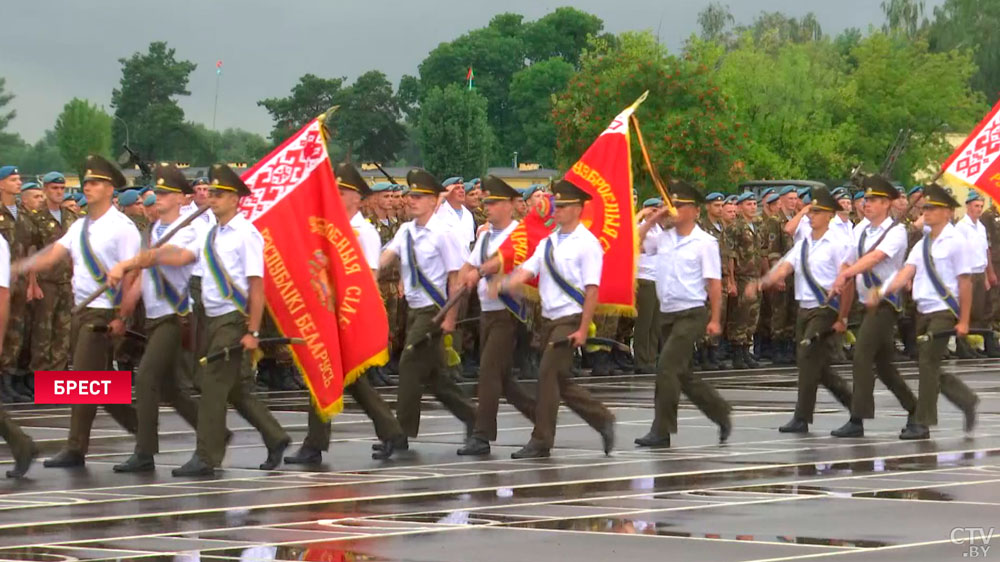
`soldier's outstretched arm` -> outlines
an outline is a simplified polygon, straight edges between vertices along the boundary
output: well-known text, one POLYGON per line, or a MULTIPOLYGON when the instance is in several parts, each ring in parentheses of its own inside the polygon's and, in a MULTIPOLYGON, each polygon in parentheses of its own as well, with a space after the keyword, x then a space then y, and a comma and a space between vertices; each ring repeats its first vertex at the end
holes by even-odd
POLYGON ((16 261, 11 264, 11 276, 41 271, 47 271, 53 267, 60 261, 69 257, 69 250, 58 244, 51 244, 51 245, 35 254, 16 261))
POLYGON ((388 249, 384 249, 380 255, 379 262, 379 269, 380 271, 391 266, 398 258, 397 254, 394 250, 388 249))

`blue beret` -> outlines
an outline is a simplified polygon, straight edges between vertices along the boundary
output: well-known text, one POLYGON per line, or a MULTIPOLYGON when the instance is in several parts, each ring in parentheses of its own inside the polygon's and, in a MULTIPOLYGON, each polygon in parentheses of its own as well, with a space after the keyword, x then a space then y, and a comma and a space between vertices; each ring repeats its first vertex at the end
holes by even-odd
POLYGON ((707 194, 705 198, 706 203, 709 203, 719 201, 725 201, 725 195, 720 192, 712 192, 707 194))
POLYGON ((208 178, 206 177, 199 177, 195 179, 191 182, 192 187, 200 185, 209 185, 210 183, 208 178))
POLYGON ((43 176, 42 181, 43 184, 54 183, 61 184, 65 184, 65 179, 64 175, 59 172, 55 171, 51 171, 43 176))
POLYGON ((41 186, 35 182, 27 182, 22 184, 21 191, 22 193, 29 190, 41 190, 41 186))
POLYGON ((805 194, 801 196, 801 201, 802 199, 803 203, 808 204, 812 202, 812 198, 810 193, 805 193, 805 194))
POLYGON ((19 174, 18 169, 14 166, 9 165, 0 167, 0 180, 5 179, 10 176, 15 174, 19 174))
POLYGON ((765 203, 770 204, 777 202, 781 196, 777 193, 773 193, 773 191, 771 194, 767 195, 765 199, 765 203))
POLYGON ((755 196, 753 192, 748 191, 740 194, 737 198, 736 203, 740 203, 744 202, 748 200, 755 200, 755 196))
POLYGON ((804 197, 806 195, 811 194, 811 191, 809 187, 803 187, 798 189, 797 188, 796 192, 800 198, 804 197))
POLYGON ((853 197, 853 200, 859 200, 864 199, 865 195, 863 191, 858 191, 860 192, 855 193, 853 197))
POLYGON ((783 187, 779 192, 779 196, 783 196, 788 194, 791 193, 796 192, 796 190, 795 186, 788 185, 788 186, 783 187))
POLYGON ((478 178, 473 178, 471 181, 470 179, 470 183, 474 185, 478 183, 481 183, 481 179, 477 177, 478 178))
POLYGON ((836 200, 841 200, 845 199, 850 200, 851 196, 847 190, 842 190, 835 193, 834 196, 836 200))
POLYGON ((922 185, 918 185, 913 187, 907 192, 907 196, 911 196, 915 194, 916 193, 922 193, 924 189, 922 185))
POLYGON ((643 202, 643 208, 652 207, 657 207, 662 205, 663 203, 661 198, 649 198, 643 202))
POLYGON ((156 201, 156 196, 152 193, 147 194, 143 200, 143 204, 146 208, 154 205, 156 201))
POLYGON ((84 207, 87 205, 87 201, 86 196, 79 192, 78 196, 77 201, 80 207, 84 207))
POLYGON ((453 184, 460 183, 463 181, 463 177, 457 176, 455 177, 451 177, 445 180, 442 184, 443 187, 448 187, 453 184))
POLYGON ((728 195, 725 200, 726 205, 727 204, 735 204, 737 201, 738 196, 736 195, 728 195))
POLYGON ((370 188, 372 192, 376 193, 388 191, 391 191, 394 184, 387 182, 377 182, 370 188))
POLYGON ((966 204, 976 201, 981 201, 982 198, 978 191, 974 190, 970 190, 967 196, 966 200, 966 204))
POLYGON ((475 182, 470 181, 464 183, 464 188, 467 192, 472 190, 475 189, 475 182))
POLYGON ((531 197, 535 192, 540 190, 544 186, 541 184, 534 184, 522 190, 522 196, 525 201, 531 197))
POLYGON ((130 189, 121 193, 118 197, 118 202, 121 207, 126 207, 134 204, 139 201, 139 192, 134 189, 130 189))

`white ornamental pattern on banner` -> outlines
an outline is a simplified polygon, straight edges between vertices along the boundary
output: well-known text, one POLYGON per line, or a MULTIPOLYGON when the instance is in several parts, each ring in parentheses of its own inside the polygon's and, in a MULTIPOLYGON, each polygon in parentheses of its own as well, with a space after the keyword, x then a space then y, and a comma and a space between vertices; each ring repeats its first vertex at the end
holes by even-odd
POLYGON ((974 184, 979 180, 981 174, 987 170, 1000 156, 1000 112, 994 114, 990 120, 954 161, 948 172, 963 179, 969 183, 974 184))
POLYGON ((257 168, 250 177, 243 177, 244 181, 251 190, 251 195, 241 199, 241 210, 249 221, 254 222, 297 187, 321 164, 329 165, 327 153, 324 148, 319 121, 315 121, 296 137, 289 141, 283 150, 257 168))

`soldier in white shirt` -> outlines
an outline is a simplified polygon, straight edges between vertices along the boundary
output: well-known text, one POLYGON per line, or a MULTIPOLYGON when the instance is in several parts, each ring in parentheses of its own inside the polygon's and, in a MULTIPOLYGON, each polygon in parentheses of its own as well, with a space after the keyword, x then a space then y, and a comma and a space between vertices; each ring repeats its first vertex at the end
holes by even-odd
MULTIPOLYGON (((992 262, 985 225, 980 220, 984 210, 984 200, 976 190, 970 190, 965 204, 967 213, 955 225, 961 236, 965 237, 972 265, 972 276, 973 290, 970 329, 984 329, 990 326, 990 309, 987 300, 987 292, 997 281, 992 262)), ((968 359, 976 357, 966 339, 959 337, 956 341, 956 348, 959 358, 968 359)))
POLYGON ((831 367, 834 340, 831 335, 845 332, 853 291, 847 291, 839 298, 830 292, 842 266, 851 255, 851 244, 844 237, 830 230, 829 226, 839 206, 827 188, 817 188, 812 191, 813 201, 809 209, 811 228, 810 236, 798 241, 774 268, 758 282, 748 286, 747 293, 766 288, 793 273, 795 297, 798 302, 796 337, 798 342, 797 361, 799 374, 797 403, 792 420, 778 429, 783 433, 808 433, 808 425, 812 423, 818 385, 826 387, 840 403, 849 409, 851 401, 851 390, 844 380, 834 373, 831 367))
POLYGON ((903 268, 879 291, 874 291, 868 301, 868 307, 876 307, 884 295, 896 292, 912 281, 912 294, 917 306, 917 333, 929 337, 928 341, 919 344, 919 386, 915 421, 900 433, 900 439, 927 439, 930 435, 929 427, 937 424, 937 405, 939 391, 962 411, 965 419, 964 427, 966 432, 972 432, 976 422, 977 395, 954 374, 941 372, 941 362, 947 350, 948 337, 934 337, 952 330, 956 338, 966 337, 969 330, 972 304, 972 282, 973 260, 968 248, 968 242, 950 222, 954 209, 959 205, 940 185, 932 184, 924 189, 924 224, 931 230, 912 249, 903 268))
MULTIPOLYGON (((30 467, 38 453, 37 448, 34 442, 9 415, 0 403, 0 435, 9 446, 14 458, 14 467, 6 472, 7 478, 20 478, 24 476, 30 467)), ((2 349, 3 339, 9 313, 10 261, 10 251, 6 240, 0 237, 0 349, 2 349)))
POLYGON ((239 199, 250 194, 250 190, 236 173, 225 164, 211 166, 209 177, 211 184, 209 203, 218 223, 193 248, 161 254, 155 259, 161 266, 183 266, 202 259, 205 278, 201 296, 204 304, 209 354, 240 344, 244 350, 208 364, 203 370, 198 416, 196 451, 184 465, 171 471, 174 476, 209 476, 222 464, 228 441, 226 426, 227 403, 231 403, 240 415, 260 432, 267 448, 267 457, 260 470, 274 470, 281 462, 283 453, 290 443, 290 438, 268 409, 252 395, 249 383, 240 375, 249 369, 250 353, 259 346, 260 329, 264 308, 264 242, 260 233, 239 211, 239 199))
POLYGON ((450 232, 459 242, 463 250, 463 258, 467 257, 470 247, 474 243, 476 235, 476 226, 474 216, 465 206, 465 198, 466 194, 463 179, 459 177, 451 177, 441 183, 445 190, 440 196, 440 203, 434 215, 445 224, 450 232))
POLYGON ((384 249, 380 259, 380 270, 400 259, 406 301, 409 306, 404 350, 400 359, 397 401, 397 417, 405 435, 394 444, 395 450, 408 450, 408 437, 416 437, 419 430, 421 397, 426 386, 442 404, 466 425, 467 435, 471 433, 475 417, 475 410, 462 391, 445 371, 443 335, 454 332, 458 307, 451 307, 438 327, 432 320, 459 286, 458 273, 468 252, 468 245, 463 247, 461 241, 434 212, 438 197, 445 189, 432 175, 422 169, 413 169, 407 175, 409 190, 407 196, 410 214, 415 219, 402 225, 391 242, 384 249))
MULTIPOLYGON (((88 214, 73 224, 62 238, 41 255, 14 265, 13 271, 19 273, 48 270, 61 260, 71 257, 73 264, 73 284, 74 302, 78 305, 94 292, 106 286, 108 269, 120 261, 133 257, 139 250, 140 236, 134 222, 111 205, 114 188, 125 186, 126 180, 116 166, 99 156, 88 156, 82 188, 88 202, 88 214)), ((109 327, 112 333, 123 333, 124 319, 120 314, 121 290, 111 285, 74 317, 74 325, 79 328, 72 363, 75 370, 90 371, 106 371, 112 368, 112 341, 108 334, 93 332, 88 326, 109 327)), ((79 404, 72 407, 69 436, 65 448, 42 464, 47 467, 83 467, 89 446, 90 431, 98 406, 90 404, 79 404)), ((118 423, 131 432, 137 429, 136 412, 132 405, 110 404, 103 406, 118 423)), ((136 274, 130 273, 125 280, 125 286, 130 285, 136 274)))
POLYGON ((658 372, 654 396, 655 414, 651 429, 646 435, 635 440, 637 446, 670 447, 670 434, 676 433, 679 398, 682 391, 708 417, 719 426, 719 443, 725 443, 731 432, 730 407, 714 388, 694 373, 691 365, 693 347, 704 335, 717 336, 722 332, 720 321, 722 302, 721 261, 718 240, 697 225, 700 204, 704 203, 704 198, 697 189, 684 182, 676 181, 670 187, 671 200, 677 211, 672 228, 655 230, 667 216, 668 208, 661 209, 640 227, 639 236, 643 250, 656 259, 656 287, 660 304, 660 324, 663 343, 658 362, 658 372))
MULTIPOLYGON (((916 398, 894 365, 896 352, 894 330, 902 307, 901 294, 888 294, 871 313, 864 315, 856 340, 853 357, 853 395, 849 421, 844 425, 830 433, 835 437, 860 437, 864 435, 863 420, 875 418, 874 385, 876 375, 894 395, 909 415, 908 424, 916 408, 916 398)), ((894 222, 890 215, 891 203, 899 197, 899 193, 885 178, 874 176, 864 179, 865 209, 872 222, 866 226, 860 224, 855 228, 849 265, 840 272, 832 290, 833 294, 841 294, 854 278, 859 301, 864 303, 871 291, 880 287, 903 266, 907 250, 907 234, 903 224, 894 222)))
POLYGON ((479 238, 460 274, 466 286, 477 291, 481 307, 480 330, 480 368, 477 388, 478 398, 475 427, 464 446, 457 451, 459 455, 486 455, 490 453, 490 442, 496 440, 498 403, 501 395, 532 422, 535 418, 535 402, 518 383, 512 372, 518 325, 527 321, 527 309, 525 301, 506 295, 491 298, 488 292, 487 281, 500 272, 501 264, 497 252, 519 224, 513 217, 513 201, 521 195, 501 179, 489 174, 482 183, 483 197, 489 228, 479 238))
MULTIPOLYGON (((362 201, 374 193, 354 166, 348 162, 335 165, 334 172, 338 185, 340 196, 362 251, 374 275, 377 271, 381 247, 380 237, 374 226, 361 213, 362 201)), ((372 458, 379 460, 388 459, 394 451, 393 445, 403 437, 399 424, 386 403, 370 384, 366 372, 345 388, 373 422, 378 439, 382 442, 382 449, 374 452, 372 458)), ((293 455, 284 457, 285 462, 291 464, 320 464, 323 452, 328 451, 331 437, 331 424, 322 420, 316 410, 316 405, 311 401, 308 417, 307 435, 298 451, 293 455)))
MULTIPOLYGON (((130 286, 123 286, 122 316, 130 317, 141 297, 145 312, 144 332, 148 338, 137 370, 135 387, 138 424, 135 451, 129 459, 113 467, 114 472, 145 472, 155 470, 154 454, 158 452, 158 416, 161 397, 171 404, 188 424, 196 429, 198 408, 196 401, 180 389, 177 379, 183 339, 181 319, 191 312, 188 284, 193 264, 176 267, 158 266, 157 254, 180 250, 197 251, 198 231, 190 224, 175 232, 162 249, 144 251, 134 257, 119 262, 108 272, 108 280, 116 285, 129 270, 145 269, 130 286)), ((174 164, 159 164, 154 168, 155 192, 160 218, 142 234, 145 248, 150 248, 181 223, 180 208, 185 196, 193 191, 180 170, 174 164)))
MULTIPOLYGON (((660 306, 656 290, 656 256, 647 252, 640 244, 638 261, 636 289, 636 303, 637 313, 634 332, 634 348, 637 373, 654 373, 660 346, 660 331, 659 312, 660 306)), ((644 201, 642 210, 636 218, 641 220, 639 227, 649 221, 649 216, 664 204, 660 198, 652 198, 644 201)), ((654 235, 662 230, 658 222, 653 222, 650 227, 650 233, 654 235)), ((718 203, 721 212, 721 193, 718 203)), ((722 236, 721 229, 718 235, 722 236)))
POLYGON ((512 458, 533 458, 548 457, 555 438, 556 422, 560 399, 601 435, 605 454, 610 454, 614 444, 614 417, 606 407, 573 381, 572 374, 574 348, 584 346, 597 304, 598 291, 603 263, 603 248, 595 236, 579 221, 585 202, 592 198, 589 194, 564 178, 553 186, 556 224, 560 227, 539 244, 532 256, 504 280, 501 293, 515 290, 534 277, 538 277, 544 323, 541 341, 545 342, 539 372, 535 426, 530 441, 521 449, 512 454, 512 458))

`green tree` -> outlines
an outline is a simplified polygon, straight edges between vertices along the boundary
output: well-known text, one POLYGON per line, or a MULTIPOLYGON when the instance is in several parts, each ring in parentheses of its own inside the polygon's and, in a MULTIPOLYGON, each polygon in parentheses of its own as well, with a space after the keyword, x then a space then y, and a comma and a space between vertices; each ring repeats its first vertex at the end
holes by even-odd
POLYGON ((722 43, 727 39, 728 34, 727 29, 735 23, 735 20, 728 5, 725 5, 720 2, 712 2, 698 14, 697 20, 701 29, 700 38, 709 41, 714 41, 722 43))
POLYGON ((24 143, 20 136, 15 133, 9 133, 6 130, 10 123, 16 116, 16 111, 12 109, 8 111, 5 109, 13 99, 14 95, 5 91, 5 79, 0 76, 0 156, 0 161, 14 161, 14 156, 24 149, 24 143))
MULTIPOLYGON (((650 154, 662 177, 686 179, 705 186, 727 187, 743 176, 739 155, 744 150, 745 134, 740 123, 734 120, 725 97, 711 75, 710 67, 693 57, 682 59, 670 55, 650 32, 630 33, 620 35, 616 46, 597 39, 581 59, 581 69, 570 80, 567 90, 558 97, 553 113, 558 139, 556 153, 558 165, 563 168, 570 166, 606 127, 614 116, 649 89, 649 97, 637 112, 650 154)), ((637 144, 633 143, 634 176, 638 185, 648 174, 639 164, 642 160, 637 144)))
POLYGON ((923 0, 882 0, 881 7, 886 17, 886 22, 882 27, 884 33, 901 33, 910 38, 916 37, 919 31, 928 25, 928 21, 923 17, 925 4, 923 0))
POLYGON ((526 56, 531 62, 543 61, 557 56, 574 66, 578 66, 580 55, 587 45, 590 38, 599 35, 603 28, 603 22, 599 17, 571 7, 560 7, 525 27, 523 34, 526 56))
POLYGON ((51 130, 47 130, 41 139, 32 145, 24 144, 16 153, 16 159, 11 161, 19 166, 21 172, 26 182, 28 176, 37 176, 55 170, 65 171, 70 169, 62 157, 58 146, 56 134, 51 130))
POLYGON ((946 0, 943 5, 934 9, 934 21, 929 30, 929 39, 932 50, 938 52, 945 52, 954 49, 970 50, 974 53, 974 62, 978 68, 972 78, 972 87, 984 94, 989 102, 995 102, 1000 96, 1000 14, 1000 2, 993 0, 946 0))
POLYGON ((486 171, 492 150, 493 134, 490 128, 487 115, 487 102, 480 93, 452 84, 442 88, 434 88, 428 93, 421 106, 417 135, 425 167, 439 177, 458 175, 469 177, 480 176, 486 171))
POLYGON ((257 106, 262 106, 271 114, 274 124, 270 137, 272 144, 278 145, 307 123, 335 105, 345 105, 349 93, 344 88, 345 78, 320 78, 312 74, 306 74, 300 78, 298 83, 293 87, 290 96, 282 98, 269 98, 257 102, 257 106))
POLYGON ((757 43, 771 49, 775 49, 788 42, 801 43, 819 40, 823 37, 822 29, 816 17, 811 11, 800 19, 788 16, 780 12, 762 12, 750 26, 737 26, 736 35, 741 36, 746 32, 750 32, 757 43))
POLYGON ((103 109, 83 99, 73 98, 64 107, 55 124, 56 143, 63 159, 72 170, 82 175, 88 155, 93 154, 109 156, 111 151, 112 119, 103 109))
POLYGON ((174 49, 168 47, 166 42, 157 41, 150 44, 147 53, 135 53, 128 59, 118 59, 123 69, 119 88, 113 89, 111 105, 114 109, 116 119, 112 125, 113 140, 114 146, 119 146, 128 140, 132 147, 146 159, 155 160, 169 156, 168 152, 179 143, 184 143, 184 113, 178 104, 176 97, 191 95, 187 88, 190 75, 198 66, 190 61, 177 60, 174 49))
POLYGON ((574 71, 574 67, 559 56, 535 63, 518 72, 514 76, 510 91, 510 104, 513 112, 514 126, 522 132, 513 142, 513 146, 522 161, 533 161, 549 168, 555 164, 556 128, 551 119, 552 110, 555 97, 565 89, 574 71))
POLYGON ((406 141, 406 131, 400 120, 402 115, 399 100, 393 91, 392 85, 382 72, 373 70, 361 75, 347 91, 345 103, 333 117, 338 142, 346 151, 345 158, 349 161, 355 157, 362 161, 390 162, 394 160, 406 141))

